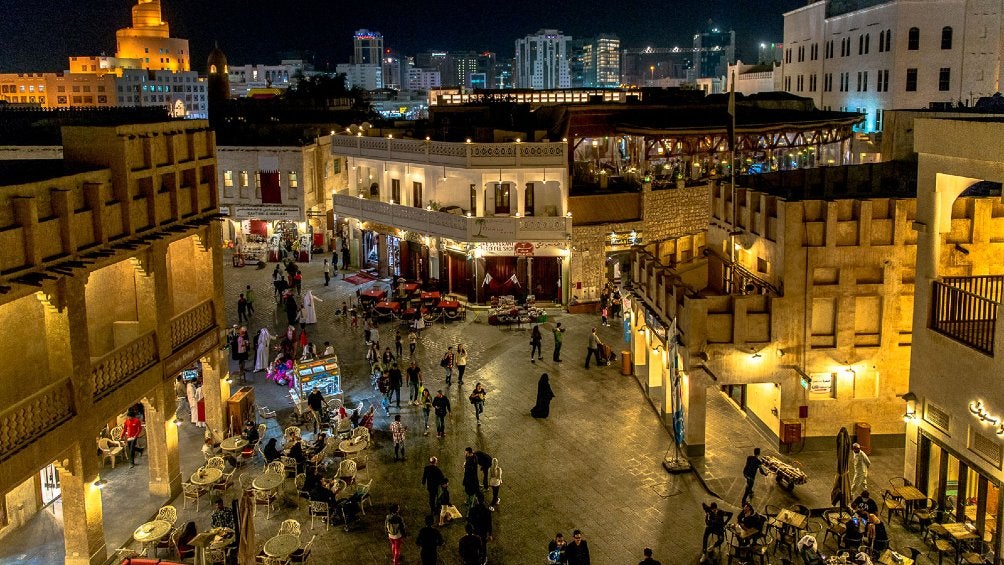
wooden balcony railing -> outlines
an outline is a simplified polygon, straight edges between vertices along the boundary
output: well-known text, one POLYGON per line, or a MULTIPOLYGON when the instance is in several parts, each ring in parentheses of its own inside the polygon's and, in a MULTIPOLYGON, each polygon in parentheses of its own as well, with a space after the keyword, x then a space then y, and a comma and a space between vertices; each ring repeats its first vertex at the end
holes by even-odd
POLYGON ((170 324, 171 342, 172 350, 175 351, 213 326, 215 322, 213 300, 208 299, 172 318, 170 324))
POLYGON ((94 391, 93 396, 95 401, 99 400, 127 383, 158 361, 156 338, 155 332, 150 332, 112 351, 93 364, 91 373, 94 384, 94 391))
POLYGON ((952 277, 933 282, 931 329, 968 346, 982 353, 993 356, 997 317, 1000 306, 1001 290, 1004 286, 1004 277, 994 277, 952 277))
POLYGON ((67 378, 32 394, 4 410, 0 415, 0 462, 5 461, 20 450, 38 440, 57 427, 71 419, 76 414, 70 382, 67 378))

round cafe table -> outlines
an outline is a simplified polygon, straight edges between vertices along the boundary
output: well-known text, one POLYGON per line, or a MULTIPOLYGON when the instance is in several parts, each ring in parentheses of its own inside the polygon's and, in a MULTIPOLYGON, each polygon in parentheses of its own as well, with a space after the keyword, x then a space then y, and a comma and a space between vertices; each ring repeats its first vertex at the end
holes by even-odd
POLYGON ((287 534, 281 534, 272 538, 265 542, 263 549, 266 555, 273 557, 286 558, 299 547, 300 543, 298 537, 287 534))
POLYGON ((350 455, 357 453, 363 450, 368 446, 368 442, 364 441, 354 442, 350 439, 347 439, 340 442, 338 447, 340 452, 350 455))
POLYGON ((232 452, 241 450, 249 444, 242 436, 234 436, 224 439, 220 444, 220 448, 224 451, 232 452))
POLYGON ((202 486, 206 486, 214 484, 222 478, 223 472, 222 470, 215 468, 202 468, 192 474, 190 478, 191 483, 202 486))
POLYGON ((144 545, 143 555, 145 555, 148 549, 148 544, 156 543, 171 531, 171 524, 163 520, 153 520, 138 527, 134 532, 133 536, 134 540, 144 545))
POLYGON ((285 478, 284 475, 277 473, 266 473, 252 480, 252 485, 255 489, 269 491, 276 489, 282 484, 285 478))
POLYGON ((221 528, 215 528, 216 534, 209 547, 211 549, 223 549, 233 544, 236 539, 234 531, 229 528, 221 528))

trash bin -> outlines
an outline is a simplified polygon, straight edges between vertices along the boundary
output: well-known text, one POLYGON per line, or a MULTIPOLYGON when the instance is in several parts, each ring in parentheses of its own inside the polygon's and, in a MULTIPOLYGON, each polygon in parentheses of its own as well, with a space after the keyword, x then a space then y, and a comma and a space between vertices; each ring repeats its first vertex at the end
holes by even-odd
POLYGON ((621 368, 622 375, 629 376, 632 374, 632 369, 631 352, 627 350, 621 350, 622 364, 622 370, 621 368))
POLYGON ((861 422, 855 423, 855 435, 856 441, 860 446, 861 450, 865 453, 869 455, 871 454, 871 427, 869 423, 861 422))

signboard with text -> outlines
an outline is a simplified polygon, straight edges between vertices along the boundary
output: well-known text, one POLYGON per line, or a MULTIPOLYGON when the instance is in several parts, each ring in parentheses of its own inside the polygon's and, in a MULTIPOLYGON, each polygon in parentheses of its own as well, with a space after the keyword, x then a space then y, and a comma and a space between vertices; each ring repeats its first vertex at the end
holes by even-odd
POLYGON ((278 205, 266 205, 233 205, 231 208, 232 212, 232 216, 238 219, 285 220, 302 221, 304 215, 298 206, 278 205))
POLYGON ((164 377, 166 380, 172 378, 183 370, 189 367, 205 353, 219 344, 219 327, 213 326, 182 349, 168 357, 163 363, 164 377))

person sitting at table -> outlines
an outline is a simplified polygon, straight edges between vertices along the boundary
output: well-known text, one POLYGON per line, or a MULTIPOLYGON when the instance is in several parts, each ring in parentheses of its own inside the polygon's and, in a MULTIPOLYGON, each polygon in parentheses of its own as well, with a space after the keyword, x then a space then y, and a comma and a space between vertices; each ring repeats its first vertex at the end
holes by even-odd
POLYGON ((215 509, 211 515, 211 526, 214 528, 227 528, 231 530, 236 530, 236 521, 232 509, 226 505, 222 497, 215 497, 215 509))
POLYGON ((747 503, 743 507, 737 519, 737 522, 743 530, 744 535, 740 541, 741 546, 751 545, 755 543, 761 535, 761 529, 765 521, 764 517, 756 513, 751 504, 747 503))
POLYGON ((804 565, 823 565, 824 561, 822 556, 818 550, 816 538, 810 534, 805 534, 796 544, 796 548, 804 565))
POLYGON ((371 405, 369 409, 364 416, 360 419, 357 427, 366 427, 371 433, 373 428, 375 416, 375 406, 371 405))
POLYGON ((270 438, 263 450, 263 454, 266 462, 267 463, 277 460, 282 454, 279 450, 277 446, 277 438, 270 438))
POLYGON ((333 489, 337 482, 332 479, 319 478, 311 487, 308 491, 309 500, 314 501, 318 501, 327 503, 329 507, 329 514, 336 504, 336 493, 333 489))
POLYGON ((718 539, 712 549, 713 550, 721 546, 725 539, 725 526, 732 517, 732 513, 722 510, 718 507, 717 503, 713 502, 708 506, 702 502, 702 506, 706 515, 705 518, 706 526, 703 537, 702 546, 702 554, 707 552, 707 543, 710 536, 713 535, 718 539))
POLYGON ((878 506, 876 501, 870 498, 870 494, 868 490, 863 490, 860 495, 856 497, 852 503, 851 508, 855 510, 864 510, 870 514, 874 514, 878 512, 878 506))
POLYGON ((327 436, 325 432, 320 432, 316 437, 316 439, 304 450, 304 454, 309 457, 320 453, 325 447, 327 436))
POLYGON ((864 519, 855 512, 845 525, 845 531, 841 541, 841 548, 846 549, 856 549, 861 545, 864 538, 864 534, 867 521, 866 515, 864 519))
POLYGON ((254 445, 259 441, 260 437, 258 433, 257 426, 253 420, 247 420, 243 429, 242 437, 247 441, 249 445, 254 445))
POLYGON ((871 512, 868 516, 867 535, 868 545, 878 554, 889 548, 889 539, 885 525, 877 514, 871 512))
POLYGON ((288 447, 287 456, 295 460, 297 465, 297 472, 301 471, 306 461, 306 457, 304 451, 301 440, 298 438, 288 447))
POLYGON ((180 559, 184 559, 193 558, 195 553, 195 548, 191 542, 198 534, 196 526, 193 521, 188 521, 181 530, 176 539, 176 544, 180 559))

